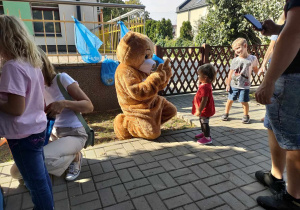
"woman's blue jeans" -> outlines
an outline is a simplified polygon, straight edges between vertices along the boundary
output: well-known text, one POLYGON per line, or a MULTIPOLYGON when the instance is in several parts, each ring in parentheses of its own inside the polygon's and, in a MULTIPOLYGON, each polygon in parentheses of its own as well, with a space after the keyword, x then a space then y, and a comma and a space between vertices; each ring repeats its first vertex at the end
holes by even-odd
POLYGON ((21 139, 9 139, 8 142, 11 151, 15 162, 24 180, 26 186, 29 190, 31 195, 35 210, 53 210, 54 206, 51 181, 44 162, 44 158, 43 147, 45 139, 45 131, 38 134, 34 134, 28 137, 21 139))

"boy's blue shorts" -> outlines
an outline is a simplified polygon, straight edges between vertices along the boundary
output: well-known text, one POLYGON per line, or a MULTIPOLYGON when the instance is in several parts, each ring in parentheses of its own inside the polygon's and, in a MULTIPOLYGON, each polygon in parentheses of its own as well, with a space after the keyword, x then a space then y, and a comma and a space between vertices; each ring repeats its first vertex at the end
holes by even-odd
POLYGON ((250 98, 249 100, 249 89, 241 89, 230 87, 229 93, 228 94, 228 98, 229 100, 233 100, 234 101, 238 99, 239 102, 249 102, 250 98))

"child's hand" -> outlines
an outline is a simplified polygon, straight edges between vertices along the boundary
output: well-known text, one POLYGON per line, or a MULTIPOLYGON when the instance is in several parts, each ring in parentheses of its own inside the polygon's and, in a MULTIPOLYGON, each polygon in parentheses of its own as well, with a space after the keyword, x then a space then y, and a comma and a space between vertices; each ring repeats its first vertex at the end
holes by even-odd
POLYGON ((257 74, 259 76, 263 75, 264 74, 266 70, 265 66, 264 66, 260 68, 257 74))
POLYGON ((196 110, 195 115, 196 116, 200 116, 200 114, 201 114, 199 110, 196 110))
POLYGON ((226 90, 228 93, 230 89, 230 85, 226 85, 226 90))

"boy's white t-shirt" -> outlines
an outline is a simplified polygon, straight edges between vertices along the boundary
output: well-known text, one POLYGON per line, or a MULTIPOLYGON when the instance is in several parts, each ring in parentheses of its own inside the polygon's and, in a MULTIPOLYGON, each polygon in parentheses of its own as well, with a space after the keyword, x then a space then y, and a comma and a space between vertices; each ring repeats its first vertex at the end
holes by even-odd
MULTIPOLYGON (((71 110, 66 108, 58 115, 56 115, 56 119, 55 122, 54 127, 70 127, 75 128, 82 127, 81 123, 78 119, 73 110, 71 110)), ((45 85, 45 90, 44 94, 46 106, 56 101, 65 100, 65 99, 61 92, 57 83, 57 76, 55 76, 50 87, 46 86, 45 85)), ((67 87, 77 81, 72 78, 66 73, 61 73, 60 76, 60 80, 64 88, 67 90, 67 87)))
POLYGON ((243 58, 239 57, 239 56, 234 58, 231 63, 230 70, 231 70, 235 71, 233 72, 231 81, 230 86, 234 88, 243 89, 249 89, 251 85, 251 76, 253 68, 254 67, 258 67, 258 61, 255 55, 250 55, 246 58, 243 58))

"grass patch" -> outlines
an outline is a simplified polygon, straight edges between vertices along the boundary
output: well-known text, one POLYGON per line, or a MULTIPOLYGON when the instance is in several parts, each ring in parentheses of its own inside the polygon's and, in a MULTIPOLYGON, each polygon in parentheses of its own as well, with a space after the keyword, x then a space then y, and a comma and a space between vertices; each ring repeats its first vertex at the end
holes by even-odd
MULTIPOLYGON (((90 127, 94 129, 95 135, 95 144, 107 143, 108 142, 118 141, 114 132, 113 125, 114 117, 122 111, 118 110, 117 111, 101 112, 96 112, 84 115, 85 120, 86 120, 90 127)), ((191 128, 194 127, 182 119, 175 117, 174 117, 162 126, 162 133, 166 133, 167 132, 191 128)), ((0 146, 0 163, 1 163, 13 160, 9 149, 7 144, 3 144, 5 145, 0 146)))

